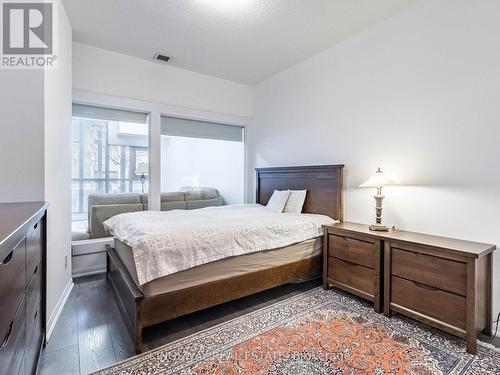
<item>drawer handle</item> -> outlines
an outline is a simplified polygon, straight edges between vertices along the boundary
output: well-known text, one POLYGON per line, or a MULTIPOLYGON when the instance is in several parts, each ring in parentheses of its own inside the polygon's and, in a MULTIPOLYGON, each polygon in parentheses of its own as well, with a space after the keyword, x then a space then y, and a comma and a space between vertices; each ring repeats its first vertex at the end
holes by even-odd
POLYGON ((9 329, 0 347, 1 348, 2 348, 6 347, 8 343, 11 336, 12 329, 13 325, 13 320, 10 324, 9 329))
POLYGON ((339 235, 335 235, 337 238, 342 240, 348 244, 353 242, 358 243, 363 243, 373 245, 375 244, 375 242, 371 242, 367 240, 357 238, 353 238, 341 236, 339 235))
POLYGON ((38 222, 34 224, 34 228, 35 230, 38 226, 38 222))
POLYGON ((33 275, 36 275, 38 271, 38 267, 40 266, 37 265, 33 273, 33 275))
POLYGON ((423 284, 419 283, 415 281, 412 281, 416 286, 422 289, 425 289, 431 291, 437 291, 440 289, 433 287, 423 284))
POLYGON ((3 266, 4 265, 8 264, 11 260, 12 259, 14 250, 12 250, 2 262, 3 266))
POLYGON ((34 316, 33 321, 35 321, 38 315, 38 310, 37 310, 34 316))
POLYGON ((350 261, 344 260, 342 259, 343 262, 351 266, 357 267, 361 265, 354 263, 350 261))

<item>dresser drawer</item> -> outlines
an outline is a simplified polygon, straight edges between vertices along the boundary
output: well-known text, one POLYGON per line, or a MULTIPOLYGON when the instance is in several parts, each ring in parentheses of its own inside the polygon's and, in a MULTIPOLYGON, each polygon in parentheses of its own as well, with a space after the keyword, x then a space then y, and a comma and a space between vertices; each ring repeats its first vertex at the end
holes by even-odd
POLYGON ((407 279, 419 282, 427 285, 458 294, 462 296, 466 296, 466 283, 467 277, 466 264, 455 261, 432 256, 416 252, 403 250, 396 248, 392 248, 391 269, 391 274, 407 279))
POLYGON ((7 324, 8 328, 6 332, 0 336, 0 364, 1 362, 0 371, 1 375, 8 374, 8 375, 17 373, 22 363, 25 351, 25 304, 23 299, 14 317, 7 324))
POLYGON ((42 250, 43 246, 42 237, 42 228, 43 222, 42 221, 35 223, 29 232, 26 238, 26 285, 28 285, 31 279, 34 272, 35 268, 39 263, 42 256, 42 250))
POLYGON ((375 264, 377 249, 377 244, 348 237, 330 234, 328 241, 328 250, 330 256, 374 269, 375 268, 375 264))
POLYGON ((1 289, 0 298, 0 341, 8 329, 11 321, 21 300, 25 290, 25 239, 23 238, 10 253, 0 260, 0 291, 1 289))
MULTIPOLYGON (((27 291, 26 296, 26 327, 28 334, 29 338, 34 325, 36 320, 40 314, 41 310, 41 277, 40 272, 37 271, 32 279, 27 291)), ((40 269, 41 265, 37 265, 36 270, 40 269)))
POLYGON ((27 331, 27 337, 30 336, 27 340, 26 355, 25 354, 26 362, 26 375, 35 374, 36 367, 38 362, 38 355, 41 348, 42 330, 40 313, 38 313, 32 327, 32 332, 27 331))
POLYGON ((396 276, 391 276, 391 303, 401 306, 459 328, 466 329, 466 298, 435 288, 430 287, 416 282, 403 279, 396 276))
POLYGON ((374 296, 375 286, 375 271, 367 267, 359 265, 342 260, 330 257, 328 261, 328 277, 329 279, 369 294, 374 296))

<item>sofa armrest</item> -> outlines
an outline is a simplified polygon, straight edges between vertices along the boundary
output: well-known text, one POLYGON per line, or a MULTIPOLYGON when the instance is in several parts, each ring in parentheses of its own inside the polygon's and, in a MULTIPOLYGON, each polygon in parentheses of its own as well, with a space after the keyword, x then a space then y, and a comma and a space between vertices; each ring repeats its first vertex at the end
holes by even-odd
POLYGON ((124 204, 102 205, 96 205, 90 207, 90 217, 89 228, 90 234, 92 239, 96 238, 100 238, 109 237, 109 232, 108 234, 103 225, 103 222, 114 216, 124 213, 133 212, 143 211, 143 206, 140 202, 135 204, 124 204))

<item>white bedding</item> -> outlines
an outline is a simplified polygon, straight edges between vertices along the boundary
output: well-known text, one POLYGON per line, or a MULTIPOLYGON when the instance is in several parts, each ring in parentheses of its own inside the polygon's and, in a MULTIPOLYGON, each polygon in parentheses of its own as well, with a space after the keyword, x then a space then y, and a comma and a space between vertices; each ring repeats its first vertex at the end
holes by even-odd
POLYGON ((282 247, 323 235, 322 225, 335 223, 329 216, 311 214, 275 213, 258 204, 245 204, 205 208, 194 210, 150 211, 127 213, 115 216, 104 222, 104 226, 118 239, 132 248, 138 279, 141 285, 158 278, 200 265, 229 257, 282 247))

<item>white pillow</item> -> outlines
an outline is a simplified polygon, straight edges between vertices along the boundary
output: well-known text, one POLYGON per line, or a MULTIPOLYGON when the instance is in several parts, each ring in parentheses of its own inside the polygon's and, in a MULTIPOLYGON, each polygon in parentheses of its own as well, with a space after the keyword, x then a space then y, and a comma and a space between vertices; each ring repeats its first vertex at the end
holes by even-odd
POLYGON ((305 201, 307 190, 290 190, 290 194, 283 211, 285 213, 301 213, 305 201))
POLYGON ((267 204, 266 207, 272 211, 278 213, 282 213, 289 197, 290 195, 290 191, 280 191, 274 190, 273 194, 267 204))

